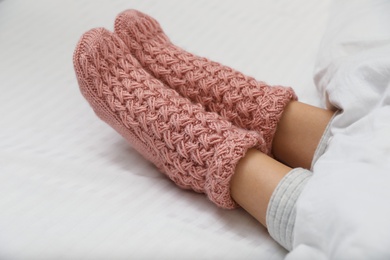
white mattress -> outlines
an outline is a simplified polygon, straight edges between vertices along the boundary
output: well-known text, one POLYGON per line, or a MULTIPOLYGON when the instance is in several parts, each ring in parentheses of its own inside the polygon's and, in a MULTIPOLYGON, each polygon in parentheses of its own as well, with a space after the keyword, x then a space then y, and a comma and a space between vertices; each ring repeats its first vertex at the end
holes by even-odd
POLYGON ((242 210, 229 211, 217 208, 202 195, 179 189, 139 155, 114 131, 96 117, 79 92, 73 69, 72 56, 75 45, 82 33, 94 27, 105 27, 112 30, 116 14, 125 9, 134 8, 149 14, 158 20, 174 43, 188 50, 215 60, 273 84, 291 85, 302 101, 315 105, 321 104, 312 79, 313 67, 320 41, 325 29, 328 12, 328 1, 293 0, 229 1, 208 0, 192 1, 79 0, 65 1, 38 0, 34 1, 2 0, 0 6, 0 259, 118 259, 122 258, 193 259, 282 259, 287 252, 271 239, 263 227, 242 210))

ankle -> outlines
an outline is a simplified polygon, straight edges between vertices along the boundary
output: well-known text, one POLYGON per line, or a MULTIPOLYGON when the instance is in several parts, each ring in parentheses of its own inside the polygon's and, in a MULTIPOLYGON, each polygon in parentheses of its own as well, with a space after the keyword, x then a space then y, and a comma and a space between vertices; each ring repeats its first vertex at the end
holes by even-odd
POLYGON ((278 124, 274 138, 272 148, 272 153, 276 159, 292 167, 301 167, 309 169, 317 146, 328 124, 334 113, 333 111, 323 109, 296 101, 291 101, 286 107, 278 124))
POLYGON ((250 149, 237 165, 233 176, 230 183, 230 187, 232 198, 242 207, 253 216, 266 227, 266 214, 269 201, 275 189, 281 180, 291 169, 270 157, 259 151, 254 149, 250 149))

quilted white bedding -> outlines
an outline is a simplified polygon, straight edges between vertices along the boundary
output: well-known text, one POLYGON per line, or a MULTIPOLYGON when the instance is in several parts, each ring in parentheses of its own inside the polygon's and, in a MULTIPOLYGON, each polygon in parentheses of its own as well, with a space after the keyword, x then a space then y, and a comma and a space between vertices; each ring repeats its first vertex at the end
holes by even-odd
MULTIPOLYGON (((0 8, 0 259, 260 259, 282 259, 288 253, 271 239, 264 228, 242 210, 229 211, 216 208, 205 196, 179 189, 140 156, 117 134, 97 118, 79 93, 72 63, 73 50, 81 34, 93 27, 105 27, 112 30, 116 13, 128 8, 134 8, 151 15, 159 21, 174 43, 188 50, 230 66, 271 84, 288 85, 294 87, 301 101, 321 106, 321 96, 313 85, 313 70, 321 40, 326 28, 329 1, 294 0, 290 1, 236 1, 126 0, 38 1, 1 0, 0 8)), ((322 94, 328 90, 331 103, 341 108, 351 109, 350 116, 345 112, 336 119, 332 130, 334 134, 328 150, 315 166, 315 176, 304 192, 298 208, 295 248, 288 256, 292 259, 313 255, 327 257, 343 252, 356 245, 353 239, 345 241, 342 233, 331 233, 332 228, 340 228, 344 221, 355 230, 357 239, 372 234, 371 229, 378 230, 379 237, 371 236, 372 245, 382 246, 389 241, 386 230, 380 229, 377 223, 384 224, 390 213, 385 203, 388 197, 376 198, 386 194, 389 177, 389 122, 389 91, 383 84, 388 84, 389 67, 367 66, 374 69, 363 79, 382 84, 373 90, 360 92, 353 83, 341 88, 331 78, 336 75, 337 83, 344 79, 342 75, 351 71, 335 69, 332 59, 337 56, 325 53, 317 62, 317 82, 322 94), (361 105, 367 94, 373 95, 372 103, 361 105), (348 188, 352 192, 338 198, 342 188, 348 188), (362 209, 350 218, 349 210, 356 210, 360 204, 362 209), (365 119, 360 121, 354 111, 364 113, 365 119), (350 179, 359 179, 355 186, 350 179), (351 97, 344 100, 345 92, 351 97), (378 185, 376 190, 368 188, 378 185), (330 234, 331 240, 324 239, 330 234)), ((351 44, 349 50, 358 53, 366 47, 376 47, 368 43, 364 45, 351 44)), ((381 29, 361 28, 367 33, 383 32, 383 23, 381 29)), ((375 64, 389 65, 383 54, 383 60, 375 60, 375 64)), ((386 49, 386 39, 380 38, 381 46, 386 49)), ((383 14, 378 22, 389 22, 383 14)))

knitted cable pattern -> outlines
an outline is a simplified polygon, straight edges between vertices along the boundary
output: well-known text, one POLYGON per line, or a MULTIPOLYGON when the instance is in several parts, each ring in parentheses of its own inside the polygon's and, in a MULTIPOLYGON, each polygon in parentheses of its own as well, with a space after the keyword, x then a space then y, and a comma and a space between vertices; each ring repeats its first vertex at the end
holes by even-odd
POLYGON ((97 28, 89 31, 82 36, 75 50, 73 61, 81 92, 90 104, 97 115, 124 136, 131 145, 146 158, 152 162, 180 187, 206 193, 210 200, 224 208, 233 208, 237 206, 230 196, 229 184, 236 165, 249 148, 257 147, 262 140, 258 133, 237 128, 215 113, 206 112, 200 104, 194 104, 147 73, 130 53, 127 47, 119 37, 102 28, 97 28))
POLYGON ((205 106, 206 110, 216 112, 239 127, 257 131, 262 134, 266 142, 261 149, 265 153, 270 154, 272 146, 273 137, 285 106, 292 100, 297 100, 293 89, 279 86, 271 87, 267 85, 230 68, 204 58, 199 57, 187 52, 171 43, 156 20, 147 15, 135 10, 127 10, 118 15, 115 24, 115 31, 124 41, 141 64, 154 76, 176 90, 182 95, 205 106))

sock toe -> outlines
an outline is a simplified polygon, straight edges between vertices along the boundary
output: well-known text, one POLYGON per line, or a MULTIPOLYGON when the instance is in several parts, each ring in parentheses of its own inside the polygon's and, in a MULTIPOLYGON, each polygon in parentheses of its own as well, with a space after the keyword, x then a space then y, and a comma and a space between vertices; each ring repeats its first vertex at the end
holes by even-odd
MULTIPOLYGON (((101 74, 98 67, 104 66, 105 60, 98 57, 103 56, 110 56, 109 50, 114 48, 126 53, 127 46, 122 42, 120 38, 111 32, 104 28, 94 28, 83 34, 76 47, 73 56, 73 60, 74 68, 78 77, 79 83, 80 89, 83 94, 93 94, 102 97, 102 93, 101 84, 95 84, 86 79, 99 78, 101 74)), ((133 62, 135 66, 140 66, 134 58, 133 62)))
POLYGON ((124 75, 134 70, 140 69, 141 67, 137 60, 131 56, 127 47, 117 35, 103 28, 94 28, 83 34, 74 51, 73 60, 74 67, 80 90, 83 95, 93 109, 97 116, 111 126, 124 137, 147 159, 153 163, 159 168, 163 168, 155 150, 145 145, 138 137, 136 133, 132 130, 130 126, 123 123, 125 114, 125 109, 124 105, 117 102, 116 95, 123 96, 120 86, 128 84, 124 79, 124 75))
POLYGON ((158 41, 162 44, 170 42, 168 38, 163 31, 159 23, 153 18, 139 11, 131 9, 124 11, 117 16, 114 27, 116 32, 128 46, 137 47, 133 45, 141 42, 146 42, 153 38, 158 41))
MULTIPOLYGON (((94 54, 98 52, 99 47, 103 42, 105 37, 109 36, 109 32, 103 28, 96 28, 90 30, 83 34, 78 43, 75 49, 73 56, 73 60, 74 68, 78 77, 79 85, 81 93, 86 97, 90 97, 95 94, 100 97, 102 96, 101 92, 98 86, 94 84, 90 84, 89 79, 91 74, 96 74, 95 66, 91 66, 91 58, 94 54)), ((96 101, 93 102, 95 105, 96 101)))

